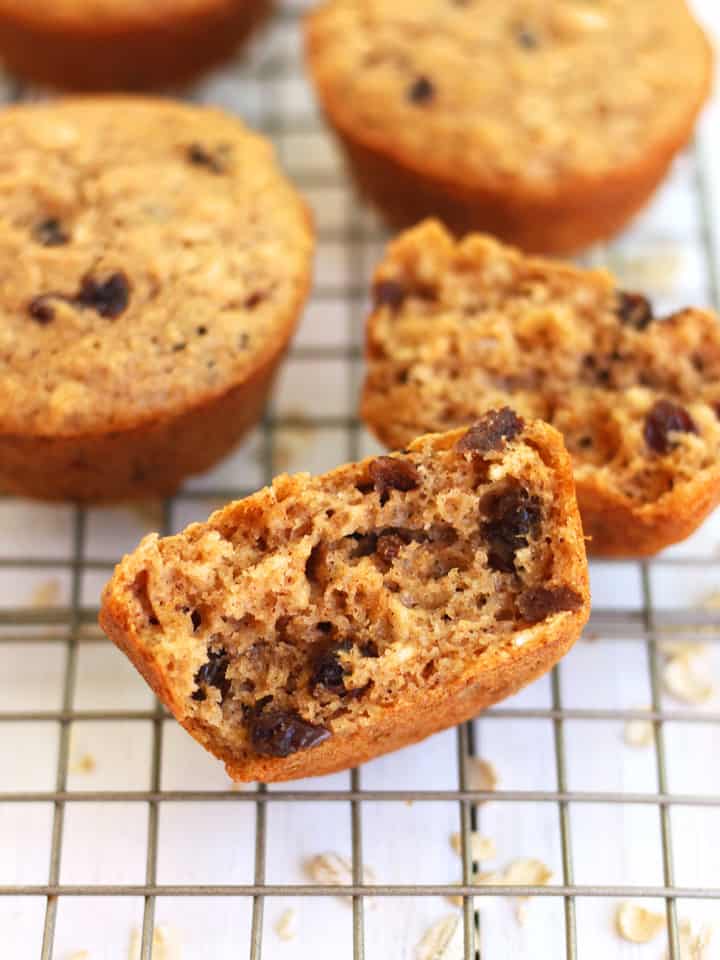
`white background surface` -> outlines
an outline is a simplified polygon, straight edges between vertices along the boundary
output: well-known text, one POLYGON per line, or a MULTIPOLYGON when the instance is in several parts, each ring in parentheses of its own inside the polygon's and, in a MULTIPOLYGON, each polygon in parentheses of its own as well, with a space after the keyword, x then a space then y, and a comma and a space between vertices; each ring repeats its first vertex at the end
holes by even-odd
MULTIPOLYGON (((355 207, 331 140, 316 123, 312 98, 298 71, 299 39, 293 22, 273 25, 253 51, 250 64, 216 74, 198 89, 196 98, 231 108, 256 123, 272 112, 293 120, 277 139, 281 157, 314 206, 320 234, 315 297, 275 395, 274 469, 323 470, 347 458, 352 452, 346 432, 331 419, 353 413, 359 362, 329 350, 359 343, 363 310, 342 299, 348 286, 363 289, 382 246, 373 216, 355 207), (343 244, 351 217, 360 238, 343 244), (272 64, 289 60, 296 68, 276 74, 272 64), (330 419, 322 429, 307 422, 315 415, 330 419)), ((699 202, 697 156, 691 153, 681 158, 653 205, 610 250, 593 251, 592 261, 610 260, 628 288, 648 286, 660 308, 711 302, 710 269, 699 202)), ((255 804, 206 802, 160 803, 157 878, 160 884, 251 884, 254 874, 255 804)), ((380 883, 459 883, 462 863, 449 846, 449 835, 460 828, 457 802, 382 803, 362 804, 363 853, 380 883)), ((662 843, 656 805, 570 803, 569 816, 574 881, 583 885, 663 885, 662 843)), ((148 806, 131 800, 112 804, 69 802, 65 809, 60 878, 62 884, 141 884, 146 876, 148 806)), ((55 565, 72 557, 73 509, 2 500, 0 504, 0 558, 34 557, 37 567, 0 566, 0 610, 33 605, 36 588, 56 590, 53 606, 70 603, 71 569, 55 565)), ((555 746, 551 678, 546 678, 474 725, 476 752, 497 766, 503 791, 557 791, 555 746), (540 716, 507 716, 507 710, 533 710, 540 716)), ((633 709, 650 703, 647 649, 636 630, 626 636, 591 630, 560 667, 558 693, 564 709, 633 709)), ((303 859, 329 850, 351 857, 350 804, 313 800, 313 791, 348 789, 348 773, 296 785, 308 793, 307 802, 267 804, 267 883, 306 883, 303 859)), ((153 728, 150 719, 90 720, 72 722, 68 791, 145 791, 151 787, 153 728), (84 754, 94 757, 94 771, 79 769, 84 754)), ((567 719, 562 723, 569 790, 654 794, 658 785, 655 749, 633 750, 623 743, 623 723, 616 719, 567 719)), ((177 948, 164 959, 222 960, 249 956, 252 903, 248 898, 162 898, 156 904, 156 922, 170 928, 177 948)), ((263 956, 271 960, 352 957, 352 909, 339 898, 268 899, 265 912, 263 956), (297 939, 284 944, 272 928, 289 906, 298 910, 297 939)), ((60 898, 53 957, 64 960, 85 949, 93 960, 124 960, 143 915, 142 897, 70 898, 60 898)), ((44 643, 0 643, 0 712, 60 710, 67 650, 46 625, 29 631, 44 643)), ((483 959, 565 957, 564 900, 555 897, 533 900, 525 928, 517 925, 510 900, 478 899, 483 959)), ((540 858, 563 879, 558 804, 528 800, 498 800, 477 808, 480 830, 497 841, 499 867, 518 855, 540 858)), ((75 711, 151 711, 154 702, 145 685, 109 642, 87 635, 80 645, 70 707, 75 711)), ((720 515, 694 537, 667 554, 684 566, 657 560, 650 573, 651 598, 658 609, 695 610, 720 584, 720 515)), ((665 723, 669 792, 720 796, 720 698, 700 708, 683 708, 686 713, 709 715, 707 723, 665 723)), ((53 813, 52 802, 0 803, 0 885, 47 883, 53 813)), ((0 793, 54 791, 61 730, 57 720, 5 722, 0 727, 0 793)), ((159 504, 141 508, 91 509, 84 539, 81 603, 93 609, 111 563, 160 521, 159 504)), ((364 790, 458 789, 457 734, 450 730, 417 747, 369 764, 359 773, 364 790)), ((409 960, 427 925, 455 909, 440 898, 376 899, 365 915, 366 956, 375 960, 409 960)), ((670 808, 677 885, 720 887, 720 807, 678 807, 670 808)), ((194 497, 178 497, 172 508, 172 528, 206 516, 217 504, 214 489, 255 488, 265 482, 259 434, 211 475, 190 482, 194 497)), ((160 789, 230 790, 224 771, 171 721, 164 722, 160 789)), ((661 960, 663 940, 642 948, 623 943, 613 934, 612 917, 617 900, 577 899, 578 956, 584 959, 661 960)), ((46 905, 45 897, 0 898, 0 960, 35 960, 40 954, 46 905)), ((596 564, 592 571, 595 608, 624 612, 629 623, 644 608, 640 568, 632 564, 596 564)), ((718 106, 704 115, 699 154, 708 181, 711 225, 720 224, 718 106)), ((678 914, 720 925, 718 900, 678 904, 678 914)), ((719 25, 717 3, 706 0, 700 11, 719 25)), ((710 659, 720 679, 720 645, 710 659)), ((362 434, 361 453, 376 447, 362 434)), ((662 707, 676 712, 681 706, 668 698, 662 707)), ((720 957, 720 932, 710 957, 720 957)))

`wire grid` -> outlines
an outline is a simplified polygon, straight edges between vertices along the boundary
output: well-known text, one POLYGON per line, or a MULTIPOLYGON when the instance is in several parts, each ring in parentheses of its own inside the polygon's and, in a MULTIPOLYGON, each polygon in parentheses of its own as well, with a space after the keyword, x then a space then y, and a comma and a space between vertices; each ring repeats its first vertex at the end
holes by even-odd
MULTIPOLYGON (((40 957, 52 959, 60 900, 73 897, 139 897, 144 901, 140 955, 143 960, 152 958, 156 903, 159 896, 252 898, 250 960, 274 956, 264 933, 264 905, 268 897, 328 897, 341 893, 352 898, 352 957, 364 959, 367 898, 463 897, 464 960, 486 957, 481 941, 485 899, 502 895, 548 897, 562 902, 564 913, 564 953, 568 960, 595 954, 579 949, 577 907, 579 898, 661 898, 666 904, 669 957, 681 960, 677 900, 720 900, 720 883, 679 886, 676 882, 671 810, 674 806, 720 809, 720 792, 675 792, 668 787, 666 725, 683 724, 690 737, 696 724, 720 726, 720 711, 667 708, 661 690, 659 639, 703 639, 715 645, 720 639, 719 615, 689 604, 672 610, 656 604, 653 570, 660 568, 673 575, 706 575, 710 563, 720 564, 720 559, 680 552, 638 564, 594 564, 611 588, 633 568, 640 577, 641 601, 637 609, 621 609, 608 602, 595 607, 588 633, 608 642, 633 640, 644 645, 652 709, 564 707, 560 670, 551 675, 549 707, 503 705, 486 712, 483 720, 541 720, 552 724, 556 787, 552 789, 503 789, 489 793, 468 788, 468 759, 476 752, 477 726, 470 723, 456 729, 457 787, 436 789, 363 789, 361 771, 352 771, 349 789, 296 789, 293 785, 240 792, 216 789, 164 789, 161 778, 167 714, 161 704, 144 710, 82 709, 75 706, 79 649, 98 613, 83 591, 84 578, 109 576, 113 563, 86 557, 89 510, 72 507, 72 553, 69 559, 17 555, 0 558, 0 570, 57 570, 69 575, 69 603, 64 607, 9 606, 0 610, 0 645, 31 645, 56 642, 66 649, 61 708, 0 712, 0 729, 11 723, 54 723, 60 732, 54 790, 14 790, 0 793, 0 804, 53 804, 48 882, 37 884, 10 883, 0 888, 0 895, 43 898, 45 905, 40 957), (369 802, 430 804, 440 801, 457 805, 461 839, 462 883, 363 883, 363 816, 369 802), (189 802, 252 805, 255 809, 253 882, 242 884, 181 884, 157 882, 160 805, 189 802), (541 803, 557 810, 561 858, 560 882, 552 886, 473 886, 470 834, 479 824, 479 804, 492 800, 494 804, 541 803), (658 811, 662 852, 661 884, 576 883, 570 807, 595 804, 643 806, 658 811), (279 884, 267 882, 268 812, 270 805, 308 802, 347 806, 351 834, 352 884, 343 887, 310 883, 279 884), (60 878, 67 803, 142 804, 149 811, 144 883, 69 884, 60 878), (637 718, 653 721, 657 785, 650 791, 578 790, 569 786, 566 735, 568 721, 624 723, 637 718), (149 790, 73 790, 68 788, 72 725, 79 721, 148 721, 152 727, 149 790)), ((245 114, 253 125, 281 143, 281 155, 300 188, 307 191, 348 190, 339 166, 329 171, 307 164, 309 153, 282 151, 283 138, 310 139, 320 132, 319 120, 312 110, 296 109, 276 96, 278 88, 304 90, 297 39, 302 3, 280 8, 269 40, 261 40, 254 53, 193 91, 192 99, 221 101, 245 114)), ((315 308, 342 300, 349 310, 349 333, 332 344, 299 342, 290 358, 308 364, 336 360, 346 371, 347 411, 354 411, 361 372, 361 343, 368 269, 386 237, 371 215, 357 203, 349 201, 343 226, 319 224, 319 244, 340 248, 346 282, 320 279, 313 295, 315 308)), ((277 404, 264 422, 259 441, 264 483, 277 471, 277 434, 283 430, 329 429, 342 432, 347 444, 344 457, 355 459, 368 452, 368 441, 356 416, 332 411, 309 417, 277 404)), ((703 159, 698 149, 687 159, 699 216, 697 242, 710 301, 718 305, 717 262, 703 159)), ((186 504, 222 501, 251 493, 252 484, 223 481, 190 487, 181 493, 186 504)), ((162 532, 174 530, 174 500, 162 504, 162 532)), ((11 85, 7 99, 23 99, 34 94, 11 85)), ((350 945, 331 944, 333 956, 349 955, 350 945)), ((610 252, 599 249, 591 259, 602 262, 610 252)))

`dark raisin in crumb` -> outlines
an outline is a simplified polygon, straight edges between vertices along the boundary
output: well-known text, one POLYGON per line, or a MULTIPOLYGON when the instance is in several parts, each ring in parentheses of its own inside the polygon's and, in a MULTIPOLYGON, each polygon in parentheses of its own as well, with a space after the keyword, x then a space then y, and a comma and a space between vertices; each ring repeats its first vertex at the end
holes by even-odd
POLYGON ((417 469, 412 462, 392 457, 384 456, 372 461, 369 468, 370 475, 375 490, 379 496, 381 504, 385 504, 389 498, 391 489, 406 492, 416 489, 419 485, 420 479, 417 469))
POLYGON ((189 162, 195 165, 200 166, 217 175, 223 174, 225 171, 224 165, 218 160, 218 158, 201 145, 197 143, 193 143, 187 149, 187 158, 189 162))
POLYGON ((324 634, 328 634, 332 633, 333 626, 331 622, 327 621, 324 621, 317 623, 316 627, 318 631, 324 634))
POLYGON ((403 304, 407 294, 406 288, 401 283, 391 280, 386 280, 375 283, 373 290, 373 295, 375 307, 388 306, 394 309, 398 309, 403 304))
POLYGON ((54 309, 52 305, 52 295, 48 294, 38 296, 32 299, 28 305, 28 315, 40 325, 46 325, 52 322, 54 318, 54 309))
POLYGON ((357 533, 349 536, 356 541, 356 545, 351 555, 351 559, 358 559, 369 556, 375 553, 378 541, 378 535, 374 533, 361 534, 357 533))
POLYGON ((66 244, 70 239, 68 234, 64 230, 60 221, 56 218, 49 218, 36 224, 33 229, 33 238, 42 245, 48 247, 60 246, 66 244))
POLYGON ((498 411, 494 410, 487 413, 470 428, 457 444, 457 450, 462 453, 467 452, 483 454, 501 449, 506 441, 514 438, 524 430, 525 426, 524 420, 516 415, 512 409, 505 407, 498 411))
POLYGON ((578 592, 568 586, 554 587, 547 588, 543 586, 526 590, 519 597, 518 604, 520 612, 525 619, 534 623, 541 621, 554 614, 566 611, 575 611, 581 608, 583 604, 583 598, 578 592))
POLYGON ((198 610, 193 610, 191 616, 191 620, 193 631, 197 631, 200 626, 202 622, 202 618, 198 610))
POLYGON ((129 304, 130 286, 127 276, 122 272, 115 272, 107 280, 99 281, 89 275, 83 279, 80 291, 75 298, 75 303, 80 306, 94 309, 100 316, 112 319, 123 313, 129 304))
POLYGON ((672 449, 673 445, 669 435, 674 432, 698 434, 698 429, 691 416, 683 407, 666 400, 659 400, 647 414, 644 430, 644 438, 647 445, 651 450, 659 454, 667 454, 672 449))
POLYGON ((592 438, 588 436, 579 437, 578 444, 579 449, 589 449, 593 444, 592 438))
POLYGON ((173 352, 180 352, 185 350, 187 346, 187 344, 183 342, 181 343, 174 344, 172 348, 173 352))
POLYGON ((647 298, 640 294, 620 291, 617 295, 616 313, 623 324, 640 331, 645 330, 654 319, 652 306, 647 298))
POLYGON ((408 90, 407 96, 410 101, 415 104, 424 104, 429 102, 435 97, 435 88, 431 80, 425 76, 419 76, 411 85, 408 90))
POLYGON ((380 657, 378 646, 372 641, 368 641, 360 647, 360 652, 363 657, 375 659, 380 657))
POLYGON ((247 297, 244 303, 244 307, 247 309, 253 309, 259 305, 267 299, 266 293, 260 291, 256 291, 247 297))
POLYGON ((220 690, 223 701, 231 689, 231 681, 225 676, 230 663, 230 657, 223 648, 219 652, 208 651, 208 662, 199 669, 195 676, 195 682, 199 689, 192 694, 193 699, 201 702, 207 699, 207 693, 200 686, 213 686, 220 690))
POLYGON ((323 687, 329 692, 341 696, 347 692, 343 681, 347 671, 340 662, 336 651, 328 651, 316 661, 310 681, 310 690, 314 689, 318 685, 323 687))
POLYGON ((253 714, 250 721, 250 737, 253 748, 260 755, 272 757, 283 758, 318 745, 330 737, 331 733, 326 727, 313 725, 303 720, 297 713, 281 710, 273 710, 258 714, 253 714))
POLYGON ((527 50, 534 50, 538 48, 539 42, 537 35, 530 30, 527 26, 521 25, 515 29, 515 37, 518 44, 523 48, 527 50))
POLYGON ((156 615, 152 615, 148 617, 148 621, 149 625, 154 626, 158 626, 160 622, 156 615))
POLYGON ((399 532, 388 532, 383 534, 378 538, 377 549, 377 556, 383 566, 389 569, 395 559, 399 554, 402 548, 410 542, 409 538, 405 540, 399 532))
POLYGON ((515 553, 528 545, 528 536, 536 532, 541 520, 541 510, 538 498, 531 496, 524 487, 516 486, 494 496, 486 506, 488 518, 482 525, 482 533, 488 543, 488 563, 493 570, 510 573, 515 572, 515 553))
POLYGON ((201 325, 196 328, 196 332, 198 336, 205 336, 208 332, 207 326, 201 325))

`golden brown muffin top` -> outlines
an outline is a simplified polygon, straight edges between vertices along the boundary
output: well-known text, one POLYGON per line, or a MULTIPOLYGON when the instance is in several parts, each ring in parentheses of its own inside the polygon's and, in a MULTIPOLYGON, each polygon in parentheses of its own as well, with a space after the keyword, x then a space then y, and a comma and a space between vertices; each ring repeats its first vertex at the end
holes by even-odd
POLYGON ((659 145, 675 139, 708 94, 712 59, 709 44, 681 0, 523 0, 328 0, 308 20, 308 44, 311 63, 322 101, 335 123, 361 142, 432 175, 449 177, 454 182, 499 185, 519 180, 540 194, 567 177, 592 177, 638 161, 659 145))
POLYGON ((10 433, 59 434, 118 429, 217 395, 245 378, 288 337, 306 286, 312 251, 312 237, 305 206, 277 168, 270 145, 221 112, 163 101, 100 98, 10 109, 0 117, 0 269, 3 279, 0 307, 0 429, 10 433))

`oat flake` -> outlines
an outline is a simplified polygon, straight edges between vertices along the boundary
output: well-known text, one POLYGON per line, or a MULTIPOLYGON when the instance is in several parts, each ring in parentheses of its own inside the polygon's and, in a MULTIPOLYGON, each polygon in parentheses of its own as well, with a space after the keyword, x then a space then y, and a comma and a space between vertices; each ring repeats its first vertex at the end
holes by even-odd
POLYGON ((665 917, 661 914, 655 913, 639 905, 626 900, 618 906, 616 917, 616 928, 619 935, 628 942, 639 944, 645 944, 656 938, 665 928, 665 917))
POLYGON ((438 921, 428 929, 416 949, 416 960, 462 960, 463 948, 464 948, 462 926, 458 917, 451 914, 438 921))

